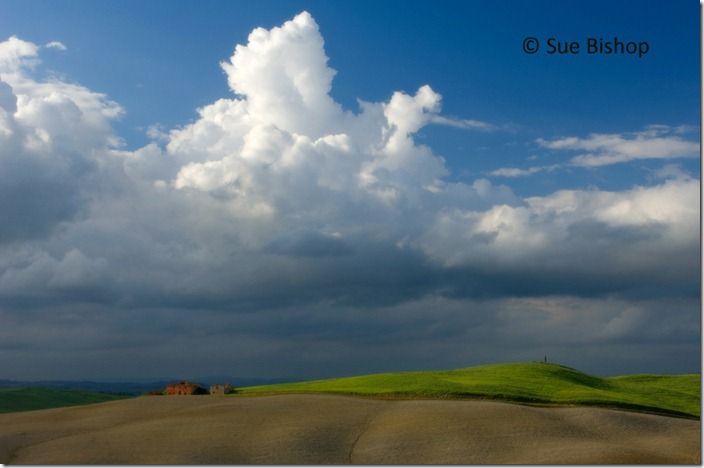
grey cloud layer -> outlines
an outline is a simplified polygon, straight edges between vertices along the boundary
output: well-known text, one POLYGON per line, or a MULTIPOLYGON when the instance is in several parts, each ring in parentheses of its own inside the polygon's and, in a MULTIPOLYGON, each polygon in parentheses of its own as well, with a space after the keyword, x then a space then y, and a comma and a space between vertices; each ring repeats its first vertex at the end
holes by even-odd
POLYGON ((125 310, 118 314, 110 308, 77 306, 32 311, 43 319, 31 322, 7 313, 0 334, 0 369, 13 369, 16 378, 105 378, 105 364, 109 362, 114 375, 145 378, 210 375, 225 372, 252 376, 317 377, 392 370, 428 368, 450 368, 506 360, 536 360, 547 354, 549 358, 600 374, 631 372, 692 372, 698 368, 698 316, 692 313, 698 301, 669 300, 637 301, 614 298, 584 299, 562 296, 547 296, 541 298, 479 301, 430 297, 389 306, 360 309, 355 307, 332 307, 328 304, 261 310, 254 314, 224 314, 203 308, 197 315, 188 311, 158 308, 125 310), (30 353, 26 350, 28 341, 34 345, 30 353), (17 361, 25 365, 15 371, 17 361))

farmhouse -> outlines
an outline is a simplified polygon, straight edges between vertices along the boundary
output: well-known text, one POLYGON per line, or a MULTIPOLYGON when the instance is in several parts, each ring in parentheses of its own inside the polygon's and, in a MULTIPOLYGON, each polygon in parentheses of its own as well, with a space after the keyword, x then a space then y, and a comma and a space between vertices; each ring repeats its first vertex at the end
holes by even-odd
POLYGON ((167 385, 164 393, 167 395, 199 395, 208 393, 206 389, 197 384, 189 382, 183 381, 176 383, 167 385))
POLYGON ((235 389, 229 384, 214 384, 216 385, 211 385, 209 390, 211 395, 224 395, 232 392, 235 389))

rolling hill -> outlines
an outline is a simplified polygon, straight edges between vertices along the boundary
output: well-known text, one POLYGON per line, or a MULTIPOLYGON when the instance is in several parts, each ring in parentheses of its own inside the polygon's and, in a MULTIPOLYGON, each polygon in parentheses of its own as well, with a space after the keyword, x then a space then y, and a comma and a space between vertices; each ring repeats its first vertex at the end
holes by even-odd
POLYGON ((645 374, 603 378, 589 375, 572 368, 556 364, 534 363, 512 363, 480 366, 446 371, 434 371, 387 373, 312 381, 240 388, 235 396, 267 395, 285 393, 326 393, 386 398, 469 398, 492 399, 534 404, 580 405, 609 407, 691 417, 700 417, 700 374, 674 375, 653 375, 645 374))
POLYGON ((0 388, 0 413, 24 411, 90 404, 122 399, 129 398, 132 396, 130 395, 113 394, 81 390, 53 389, 45 388, 0 388))
POLYGON ((538 407, 494 401, 461 399, 382 399, 323 394, 285 395, 238 398, 200 396, 140 397, 92 405, 0 414, 0 462, 9 465, 263 465, 376 465, 461 464, 700 464, 700 420, 582 406, 562 407, 538 407))

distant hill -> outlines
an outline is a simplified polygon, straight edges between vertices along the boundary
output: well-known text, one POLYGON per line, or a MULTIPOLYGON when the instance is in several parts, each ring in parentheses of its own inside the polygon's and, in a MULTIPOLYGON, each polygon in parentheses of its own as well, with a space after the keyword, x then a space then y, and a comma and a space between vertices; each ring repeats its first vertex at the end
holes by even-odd
POLYGON ((80 390, 75 390, 40 388, 6 388, 0 389, 0 413, 24 411, 70 406, 82 405, 128 398, 131 396, 80 390))
POLYGON ((239 388, 236 395, 246 396, 285 393, 328 393, 389 398, 470 398, 493 399, 535 404, 583 405, 610 407, 692 417, 700 415, 700 374, 676 375, 631 375, 603 378, 589 375, 572 368, 555 364, 533 363, 514 363, 482 366, 446 371, 407 372, 378 374, 283 384, 239 388))
POLYGON ((290 382, 294 379, 287 379, 283 378, 277 379, 243 378, 220 376, 209 376, 198 378, 191 378, 175 377, 171 379, 163 379, 147 382, 114 381, 114 382, 71 380, 57 380, 23 381, 0 379, 0 389, 7 388, 20 388, 37 387, 57 389, 88 390, 98 392, 134 395, 140 395, 152 390, 163 389, 167 384, 183 380, 197 382, 206 386, 218 383, 230 383, 236 386, 244 386, 265 385, 279 383, 290 382))
POLYGON ((164 386, 171 381, 139 382, 106 382, 84 381, 56 381, 52 380, 30 381, 0 380, 0 389, 17 388, 38 388, 76 390, 88 390, 96 392, 136 395, 142 394, 147 391, 166 387, 164 386))

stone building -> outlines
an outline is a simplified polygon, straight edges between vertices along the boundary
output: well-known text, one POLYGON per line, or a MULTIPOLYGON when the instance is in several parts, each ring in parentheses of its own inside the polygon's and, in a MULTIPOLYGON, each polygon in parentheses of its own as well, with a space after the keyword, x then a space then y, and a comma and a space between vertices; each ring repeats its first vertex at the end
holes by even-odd
POLYGON ((167 395, 199 395, 208 393, 206 389, 199 385, 191 382, 182 381, 177 383, 167 385, 164 393, 167 395))
POLYGON ((232 392, 235 389, 229 384, 213 384, 215 385, 211 385, 209 390, 211 395, 224 395, 232 392))

